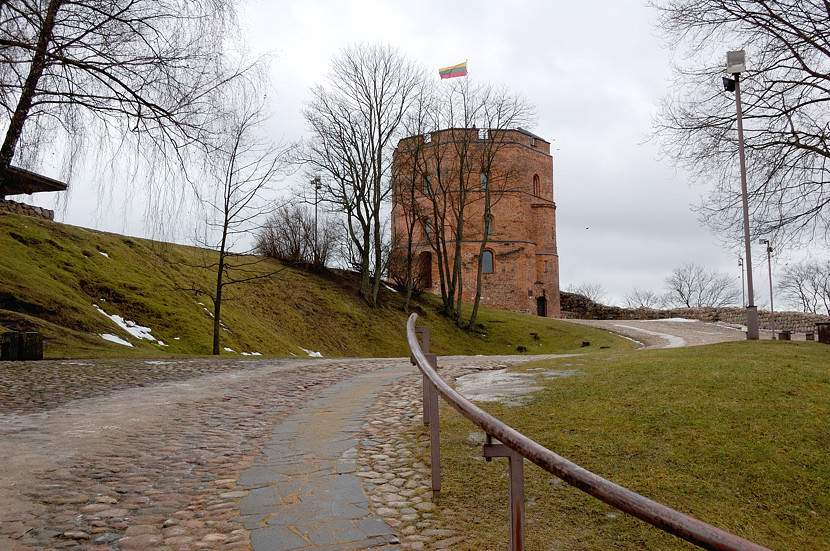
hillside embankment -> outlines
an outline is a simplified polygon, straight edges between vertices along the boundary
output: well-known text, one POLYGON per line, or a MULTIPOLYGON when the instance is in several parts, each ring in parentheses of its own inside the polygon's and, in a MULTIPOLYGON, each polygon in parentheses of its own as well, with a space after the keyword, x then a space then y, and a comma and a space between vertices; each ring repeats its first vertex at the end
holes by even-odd
MULTIPOLYGON (((15 214, 0 214, 0 334, 5 330, 34 331, 44 335, 44 355, 49 358, 116 357, 162 357, 210 354, 212 347, 214 305, 209 297, 216 284, 216 272, 206 268, 216 262, 216 251, 91 230, 15 214)), ((220 338, 222 355, 298 357, 374 357, 409 356, 404 334, 408 312, 403 312, 403 296, 387 286, 381 288, 378 306, 370 306, 358 296, 359 279, 355 273, 339 270, 316 273, 268 259, 247 256, 243 259, 260 261, 248 269, 268 276, 256 282, 225 287, 221 311, 220 338)), ((605 346, 626 346, 622 340, 592 329, 538 317, 486 309, 480 311, 474 331, 462 330, 440 313, 441 298, 426 293, 413 302, 410 312, 419 313, 419 324, 430 326, 433 352, 440 354, 471 354, 560 353, 579 350, 583 340, 605 346)))

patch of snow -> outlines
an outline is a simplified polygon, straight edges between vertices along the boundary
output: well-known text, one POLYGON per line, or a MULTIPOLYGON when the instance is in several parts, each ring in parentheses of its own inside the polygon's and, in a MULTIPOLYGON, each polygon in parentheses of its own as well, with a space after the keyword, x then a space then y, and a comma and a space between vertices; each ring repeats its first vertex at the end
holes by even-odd
MULTIPOLYGON (((214 315, 202 302, 198 302, 197 300, 197 304, 201 306, 208 315, 212 318, 214 317, 214 315)), ((221 319, 220 322, 221 324, 221 319)))
MULTIPOLYGON (((536 373, 507 373, 504 368, 499 370, 478 372, 460 377, 456 380, 457 391, 471 401, 488 402, 499 402, 511 406, 521 406, 532 393, 542 390, 544 388, 535 384, 536 373)), ((581 372, 575 370, 550 370, 541 375, 547 378, 560 378, 572 376, 581 372)))
POLYGON ((160 346, 167 347, 168 345, 162 341, 160 340, 158 340, 157 343, 160 346))
POLYGON ((673 348, 686 346, 686 342, 683 338, 667 334, 626 325, 622 324, 615 324, 615 326, 620 327, 650 335, 662 338, 668 341, 668 344, 664 348, 673 348))
POLYGON ((323 358, 323 355, 319 352, 315 352, 299 347, 304 352, 309 356, 307 357, 318 358, 323 358))
POLYGON ((398 290, 395 289, 387 284, 384 283, 384 287, 389 290, 395 293, 398 293, 398 290))
POLYGON ((129 347, 134 347, 130 342, 126 341, 115 335, 111 334, 99 334, 104 340, 129 347))
POLYGON ((98 251, 101 255, 107 258, 110 258, 108 254, 102 251, 98 251))
POLYGON ((258 352, 242 352, 240 353, 244 356, 261 356, 262 354, 258 352))
POLYGON ((173 341, 174 340, 176 340, 176 341, 180 340, 180 337, 174 337, 173 341))
POLYGON ((94 308, 102 314, 110 319, 121 328, 136 338, 149 340, 155 343, 156 339, 151 334, 151 329, 147 327, 141 326, 134 322, 133 321, 125 320, 120 316, 116 314, 112 315, 107 314, 105 311, 96 304, 93 304, 94 308))
POLYGON ((236 353, 234 350, 228 347, 224 347, 223 350, 227 352, 236 353))
POLYGON ((692 323, 698 323, 700 320, 675 317, 671 318, 662 319, 646 320, 642 320, 645 322, 669 322, 692 323))

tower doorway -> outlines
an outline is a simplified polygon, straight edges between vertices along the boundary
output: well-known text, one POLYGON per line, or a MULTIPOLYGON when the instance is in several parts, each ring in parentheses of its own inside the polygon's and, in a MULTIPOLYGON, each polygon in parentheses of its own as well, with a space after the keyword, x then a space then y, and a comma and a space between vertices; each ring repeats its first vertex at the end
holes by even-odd
POLYGON ((537 298, 537 315, 541 317, 547 317, 547 313, 546 296, 541 296, 537 298))

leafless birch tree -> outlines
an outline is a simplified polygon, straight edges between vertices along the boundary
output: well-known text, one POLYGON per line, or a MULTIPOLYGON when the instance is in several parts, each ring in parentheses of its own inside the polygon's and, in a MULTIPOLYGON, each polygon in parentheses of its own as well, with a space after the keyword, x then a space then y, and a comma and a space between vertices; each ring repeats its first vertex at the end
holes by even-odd
POLYGON ((0 3, 0 107, 4 112, 0 150, 0 196, 4 196, 4 176, 11 162, 36 170, 47 153, 58 152, 64 155, 64 176, 67 180, 89 152, 89 157, 102 160, 117 158, 117 166, 127 164, 127 159, 152 170, 152 176, 147 172, 148 194, 171 182, 162 176, 175 173, 177 182, 181 182, 180 168, 190 146, 203 141, 212 111, 209 104, 212 93, 249 69, 249 63, 230 64, 223 54, 229 35, 235 28, 235 0, 9 0, 0 3))
POLYGON ((325 82, 311 87, 311 98, 302 111, 312 136, 305 142, 302 160, 310 173, 320 174, 322 202, 345 217, 349 249, 354 252, 361 276, 360 293, 370 304, 375 304, 383 274, 384 229, 382 218, 382 207, 390 191, 389 181, 393 150, 401 129, 401 124, 422 80, 423 71, 397 50, 388 46, 363 44, 343 49, 333 60, 325 82))
POLYGON ((776 240, 817 237, 826 240, 830 235, 830 81, 830 4, 817 0, 655 0, 651 3, 659 10, 659 27, 676 53, 675 84, 656 121, 656 133, 670 157, 704 183, 714 183, 714 189, 698 209, 702 217, 716 229, 737 240, 741 225, 740 179, 738 171, 735 94, 723 91, 726 50, 746 49, 747 71, 740 76, 751 215, 753 231, 759 235, 778 233, 776 240))
POLYGON ((791 265, 786 267, 778 287, 783 293, 787 301, 800 308, 804 312, 830 315, 830 261, 807 261, 791 265))
POLYGON ((267 118, 263 96, 257 82, 242 80, 235 86, 213 100, 228 109, 215 120, 215 140, 206 152, 204 168, 205 181, 200 199, 205 212, 203 236, 198 239, 200 245, 207 247, 205 253, 207 260, 199 267, 215 273, 215 285, 210 289, 194 286, 190 290, 209 297, 213 303, 213 355, 220 355, 221 311, 225 287, 262 280, 280 271, 260 266, 264 258, 251 255, 249 250, 238 250, 239 239, 253 232, 260 218, 275 210, 274 197, 268 194, 281 171, 285 169, 288 157, 287 152, 260 134, 262 126, 267 118))
POLYGON ((718 307, 736 304, 740 298, 740 293, 732 278, 726 274, 691 263, 686 264, 675 268, 665 281, 666 295, 666 301, 671 304, 687 307, 718 307))

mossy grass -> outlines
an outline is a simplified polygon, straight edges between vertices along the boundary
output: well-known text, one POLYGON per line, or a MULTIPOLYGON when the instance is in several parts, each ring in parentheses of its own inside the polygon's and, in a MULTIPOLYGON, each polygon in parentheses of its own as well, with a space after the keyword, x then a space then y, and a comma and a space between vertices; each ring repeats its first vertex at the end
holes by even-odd
MULTIPOLYGON (((15 215, 0 215, 0 332, 4 328, 41 332, 45 339, 45 357, 143 357, 208 354, 212 347, 212 302, 184 289, 211 286, 213 274, 194 267, 217 253, 212 251, 101 232, 15 215), (106 312, 150 328, 154 337, 166 345, 132 337, 93 307, 94 303, 106 312), (132 348, 104 340, 100 335, 109 333, 133 344, 132 348)), ((402 296, 382 287, 379 307, 370 307, 357 296, 358 278, 352 273, 337 270, 318 274, 286 266, 276 276, 256 284, 227 287, 223 304, 221 345, 227 354, 256 353, 278 357, 306 356, 308 351, 319 352, 326 357, 376 357, 409 356, 404 334, 407 314, 401 311, 402 296)), ((436 354, 496 354, 585 352, 580 342, 591 341, 589 349, 630 347, 628 342, 597 330, 533 316, 482 309, 474 331, 463 331, 441 315, 439 297, 425 295, 412 305, 424 324, 430 325, 436 354)), ((280 264, 270 261, 260 264, 263 272, 281 269, 280 264)))
MULTIPOLYGON (((482 404, 487 411, 555 452, 616 483, 704 521, 774 549, 830 549, 830 387, 830 347, 817 343, 763 341, 730 343, 678 349, 599 354, 525 364, 516 368, 539 374, 537 383, 545 388, 523 407, 482 404), (577 371, 572 377, 546 378, 536 369, 577 371)), ((689 549, 693 546, 599 502, 527 462, 526 470, 527 549, 689 549)), ((469 536, 457 549, 502 550, 507 543, 507 464, 502 460, 484 463, 477 429, 448 407, 443 407, 441 424, 443 486, 439 505, 455 513, 448 520, 458 532, 469 536)))

